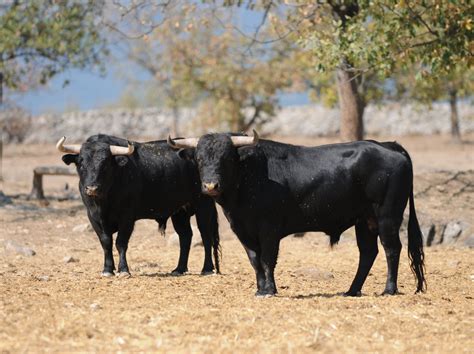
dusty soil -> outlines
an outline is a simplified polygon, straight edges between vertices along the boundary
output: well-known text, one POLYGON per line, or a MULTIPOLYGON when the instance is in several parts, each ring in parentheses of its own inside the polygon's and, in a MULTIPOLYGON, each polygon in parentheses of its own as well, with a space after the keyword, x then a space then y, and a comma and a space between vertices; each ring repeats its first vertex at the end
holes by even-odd
MULTIPOLYGON (((358 253, 351 230, 345 234, 340 244, 331 250, 324 235, 316 233, 300 238, 289 237, 283 240, 276 275, 279 294, 276 298, 260 299, 254 297, 255 285, 254 274, 243 250, 224 218, 220 218, 223 254, 222 275, 204 277, 199 275, 203 260, 203 248, 196 245, 191 251, 190 274, 180 277, 169 276, 177 261, 179 248, 159 235, 154 221, 139 221, 131 240, 128 255, 132 278, 100 278, 103 256, 95 234, 87 231, 73 232, 74 226, 88 223, 80 200, 59 201, 51 198, 48 205, 23 199, 31 188, 32 168, 39 165, 60 165, 60 156, 50 146, 6 146, 3 166, 4 182, 1 188, 7 195, 19 195, 11 204, 0 208, 0 352, 72 351, 239 352, 247 351, 268 352, 422 352, 472 352, 474 348, 474 249, 457 246, 439 246, 426 248, 428 293, 414 295, 415 283, 409 268, 405 249, 401 261, 399 285, 402 294, 391 297, 378 296, 384 287, 386 272, 384 252, 380 252, 360 298, 344 298, 339 294, 349 287, 357 267, 358 253), (36 250, 36 256, 26 257, 4 250, 3 245, 8 239, 36 250), (70 255, 77 261, 65 264, 62 259, 70 255)), ((421 215, 473 223, 474 175, 474 144, 452 145, 447 137, 431 137, 410 137, 398 139, 411 153, 415 166, 416 205, 421 215)), ((45 177, 45 191, 48 196, 63 197, 65 182, 74 191, 78 180, 74 177, 45 177)), ((304 140, 287 139, 287 141, 310 145, 331 141, 327 139, 304 140)), ((169 225, 167 238, 174 232, 169 225)))

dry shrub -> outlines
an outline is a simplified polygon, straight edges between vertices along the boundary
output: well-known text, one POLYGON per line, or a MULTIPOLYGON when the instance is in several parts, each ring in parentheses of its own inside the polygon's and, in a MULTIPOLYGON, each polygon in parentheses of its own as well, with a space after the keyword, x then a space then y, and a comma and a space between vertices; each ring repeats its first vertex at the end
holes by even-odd
POLYGON ((26 137, 31 127, 31 115, 21 108, 13 105, 5 105, 7 106, 0 111, 0 126, 2 137, 3 142, 8 143, 22 143, 26 137))

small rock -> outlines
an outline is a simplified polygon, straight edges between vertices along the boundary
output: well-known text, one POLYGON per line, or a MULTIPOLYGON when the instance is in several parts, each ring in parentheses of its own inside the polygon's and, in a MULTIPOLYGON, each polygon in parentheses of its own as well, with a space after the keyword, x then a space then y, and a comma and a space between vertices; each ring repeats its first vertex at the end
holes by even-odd
POLYGON ((458 260, 449 260, 447 263, 448 267, 451 268, 457 268, 460 264, 461 262, 458 260))
POLYGON ((99 306, 101 305, 97 303, 93 303, 90 305, 90 309, 94 311, 99 310, 103 307, 99 306))
POLYGON ((470 248, 474 248, 474 234, 469 236, 463 241, 464 245, 470 248))
POLYGON ((49 281, 50 277, 46 275, 41 275, 43 276, 37 276, 36 279, 40 281, 49 281))
POLYGON ((443 233, 443 244, 451 244, 455 243, 457 239, 463 231, 462 228, 461 224, 458 222, 451 222, 446 225, 446 226, 443 233))
POLYGON ((436 232, 436 228, 434 224, 429 224, 429 225, 421 227, 421 229, 423 236, 424 243, 426 246, 430 246, 433 244, 435 237, 436 232))
POLYGON ((26 247, 22 246, 11 240, 6 240, 5 243, 5 248, 7 251, 14 252, 21 255, 29 257, 35 255, 36 253, 33 249, 26 247))
POLYGON ((114 337, 114 342, 120 345, 124 345, 126 342, 124 338, 122 337, 116 337, 115 339, 114 337))
POLYGON ((314 267, 310 267, 306 268, 300 268, 294 272, 298 275, 309 277, 314 280, 325 280, 334 278, 334 276, 331 272, 318 269, 314 267))
POLYGON ((66 256, 63 258, 63 262, 67 264, 67 263, 71 263, 78 262, 78 259, 75 258, 71 256, 66 256))
POLYGON ((72 230, 74 232, 82 233, 85 232, 89 232, 93 231, 92 226, 88 223, 83 223, 85 224, 80 224, 75 226, 72 230))
POLYGON ((1 191, 0 192, 0 207, 1 205, 12 204, 12 202, 11 198, 7 196, 1 191))

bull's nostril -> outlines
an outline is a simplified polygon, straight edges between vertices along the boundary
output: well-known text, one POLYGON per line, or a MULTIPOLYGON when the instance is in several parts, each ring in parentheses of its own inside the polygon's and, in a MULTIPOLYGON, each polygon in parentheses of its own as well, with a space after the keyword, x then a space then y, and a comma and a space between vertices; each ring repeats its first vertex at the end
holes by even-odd
POLYGON ((217 190, 218 184, 216 183, 203 183, 203 190, 208 191, 212 191, 217 190))
POLYGON ((97 192, 98 187, 96 186, 86 186, 85 189, 86 194, 90 196, 94 196, 98 193, 97 192))

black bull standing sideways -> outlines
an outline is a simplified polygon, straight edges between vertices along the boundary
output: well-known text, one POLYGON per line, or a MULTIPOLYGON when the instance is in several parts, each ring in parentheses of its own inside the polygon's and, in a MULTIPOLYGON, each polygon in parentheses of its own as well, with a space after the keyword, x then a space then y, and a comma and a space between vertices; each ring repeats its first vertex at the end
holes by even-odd
POLYGON ((322 231, 330 236, 331 245, 337 243, 342 232, 355 224, 357 244, 360 254, 358 269, 351 286, 345 294, 349 296, 358 296, 378 253, 377 237, 379 236, 386 255, 388 271, 384 294, 397 294, 397 279, 401 247, 399 232, 405 207, 409 199, 410 211, 408 226, 408 251, 412 269, 417 279, 417 291, 423 291, 425 286, 422 236, 416 216, 413 195, 413 177, 412 164, 408 153, 397 143, 380 143, 373 141, 362 141, 313 147, 296 146, 267 140, 260 140, 255 130, 253 137, 224 134, 208 134, 198 138, 168 140, 168 144, 176 149, 181 149, 178 154, 183 158, 193 158, 197 162, 202 184, 202 192, 211 196, 222 206, 231 226, 246 250, 250 261, 256 273, 258 296, 273 296, 277 291, 274 274, 281 239, 290 234, 309 231, 322 231))
POLYGON ((62 158, 66 164, 75 163, 80 178, 79 188, 82 199, 86 207, 89 220, 98 236, 104 252, 104 266, 102 274, 106 276, 113 276, 115 268, 113 256, 112 235, 117 231, 116 244, 119 255, 118 275, 130 276, 126 255, 129 240, 137 219, 155 219, 159 224, 163 233, 169 216, 179 236, 180 252, 178 265, 172 274, 182 274, 186 272, 192 236, 190 217, 195 213, 205 250, 205 258, 202 274, 211 274, 214 268, 211 254, 213 248, 217 272, 219 272, 219 239, 217 213, 214 201, 210 198, 201 194, 199 175, 194 163, 180 159, 172 149, 163 141, 143 143, 130 143, 126 140, 106 135, 94 135, 81 145, 64 145, 65 137, 59 140, 56 147, 65 154, 62 158))

